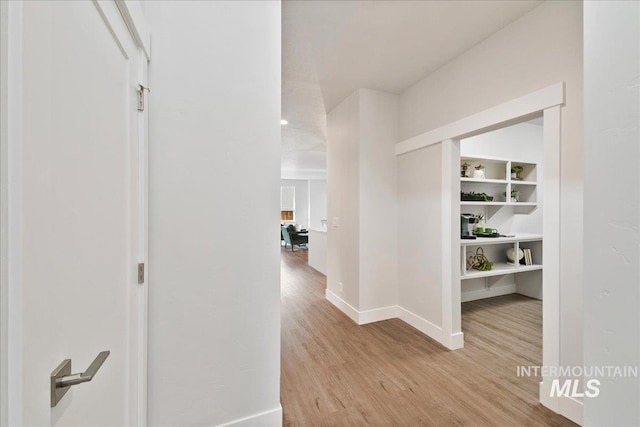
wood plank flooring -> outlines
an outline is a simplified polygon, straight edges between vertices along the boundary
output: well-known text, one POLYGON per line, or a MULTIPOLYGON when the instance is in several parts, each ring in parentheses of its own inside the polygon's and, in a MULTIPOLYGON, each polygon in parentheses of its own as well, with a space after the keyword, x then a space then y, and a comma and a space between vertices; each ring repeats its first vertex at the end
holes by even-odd
POLYGON ((517 295, 482 300, 463 304, 463 330, 465 334, 465 349, 450 351, 398 319, 358 326, 324 298, 326 278, 307 265, 307 252, 282 250, 282 346, 281 395, 285 426, 461 426, 566 426, 575 424, 543 407, 537 401, 538 378, 516 377, 516 365, 541 365, 541 302, 517 295))

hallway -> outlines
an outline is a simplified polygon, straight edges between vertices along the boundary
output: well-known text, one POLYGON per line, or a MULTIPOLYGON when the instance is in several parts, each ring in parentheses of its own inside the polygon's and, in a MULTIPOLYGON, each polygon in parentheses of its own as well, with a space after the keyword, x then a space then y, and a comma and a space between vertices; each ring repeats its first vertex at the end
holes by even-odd
POLYGON ((567 426, 573 423, 545 408, 537 402, 538 378, 516 378, 516 365, 539 365, 541 358, 541 301, 513 295, 463 304, 463 330, 465 334, 465 348, 454 352, 449 351, 398 319, 358 326, 324 298, 326 277, 307 266, 307 251, 283 251, 281 267, 282 317, 281 330, 282 340, 281 400, 284 414, 284 425, 375 425, 380 426, 403 425, 497 425, 501 426, 524 425, 567 426))

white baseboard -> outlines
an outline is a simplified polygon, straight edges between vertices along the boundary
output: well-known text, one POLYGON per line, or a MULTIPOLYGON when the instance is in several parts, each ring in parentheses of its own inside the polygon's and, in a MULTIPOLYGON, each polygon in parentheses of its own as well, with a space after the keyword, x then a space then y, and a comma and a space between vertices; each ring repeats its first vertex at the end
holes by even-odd
POLYGON ((551 379, 548 379, 539 383, 539 399, 541 404, 554 412, 559 413, 559 404, 557 396, 551 397, 551 379))
POLYGON ((398 317, 398 306, 387 306, 389 307, 384 307, 370 310, 360 311, 358 324, 361 325, 391 319, 398 317))
POLYGON ((398 306, 398 317, 402 320, 420 331, 426 335, 443 344, 446 345, 442 328, 419 316, 410 311, 398 306))
POLYGON ((406 309, 400 306, 390 306, 363 311, 359 311, 327 288, 325 292, 326 299, 339 309, 355 322, 359 325, 396 318, 400 319, 451 350, 462 348, 464 344, 464 336, 462 332, 456 333, 446 337, 442 328, 406 309))
POLYGON ((282 407, 280 404, 277 408, 267 411, 251 415, 243 418, 237 419, 227 423, 219 425, 218 427, 254 427, 258 426, 263 427, 281 427, 283 422, 282 413, 282 407))
POLYGON ((359 324, 359 311, 327 288, 325 294, 326 299, 339 309, 355 322, 359 324))
POLYGON ((339 309, 355 322, 359 325, 395 318, 397 318, 397 306, 390 306, 361 311, 358 310, 340 297, 328 289, 325 292, 326 299, 339 309))
POLYGON ((461 302, 467 302, 487 298, 495 297, 510 294, 516 293, 516 284, 509 284, 511 285, 499 286, 493 286, 489 288, 470 291, 461 291, 461 302))
POLYGON ((539 398, 542 405, 553 411, 569 419, 579 425, 583 425, 583 412, 584 406, 582 402, 568 396, 551 396, 551 388, 552 378, 548 378, 541 382, 539 388, 539 398))
POLYGON ((464 333, 460 332, 458 332, 450 335, 448 345, 444 345, 451 350, 454 350, 459 349, 464 347, 464 333))
POLYGON ((574 398, 567 396, 563 396, 559 398, 559 409, 558 413, 564 416, 579 425, 583 426, 583 415, 584 407, 583 402, 579 401, 574 398))

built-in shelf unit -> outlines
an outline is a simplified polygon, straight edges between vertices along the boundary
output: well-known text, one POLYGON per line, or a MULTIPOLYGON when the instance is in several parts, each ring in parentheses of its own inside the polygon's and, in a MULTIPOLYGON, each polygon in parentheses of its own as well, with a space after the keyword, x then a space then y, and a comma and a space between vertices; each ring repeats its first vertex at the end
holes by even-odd
POLYGON ((537 164, 512 160, 483 157, 461 157, 460 163, 462 167, 465 163, 469 165, 469 177, 461 177, 461 192, 485 193, 494 198, 491 202, 463 201, 461 205, 475 205, 500 206, 504 205, 527 206, 537 206, 537 164), (473 178, 473 171, 477 165, 484 165, 485 179, 473 178), (512 177, 511 168, 522 168, 518 174, 519 178, 512 177), (512 198, 512 192, 518 192, 517 197, 512 198))
MULTIPOLYGON (((460 176, 460 193, 483 193, 494 198, 489 201, 460 201, 461 213, 481 214, 492 228, 497 228, 504 237, 478 237, 474 239, 460 239, 458 243, 460 247, 460 279, 464 301, 465 284, 473 279, 492 279, 484 284, 487 289, 494 283, 501 281, 501 277, 509 275, 523 275, 523 282, 531 283, 539 280, 527 274, 542 269, 542 234, 515 232, 503 229, 515 214, 529 214, 538 207, 538 164, 513 160, 488 157, 472 157, 460 156, 460 166, 467 164, 468 176, 460 176), (475 254, 480 247, 492 264, 492 270, 478 271, 469 267, 469 258, 475 254), (531 251, 532 264, 527 265, 507 260, 506 252, 511 248, 516 255, 522 250, 527 249, 531 251), (477 165, 484 165, 484 178, 473 177, 473 173, 477 165), (518 176, 512 176, 512 168, 519 170, 518 176), (500 218, 497 225, 492 222, 494 215, 500 218)), ((491 292, 487 292, 487 296, 495 296, 491 292)), ((510 288, 515 289, 514 283, 510 288)), ((477 294, 477 290, 471 293, 477 294)))
POLYGON ((478 238, 474 240, 467 240, 461 239, 460 243, 461 247, 461 280, 466 280, 476 278, 496 276, 519 273, 538 270, 542 269, 541 259, 542 261, 541 250, 542 235, 538 234, 519 233, 512 236, 492 238, 478 238), (490 259, 494 259, 493 268, 487 271, 479 271, 467 268, 468 257, 473 255, 478 247, 482 247, 485 253, 490 259), (505 252, 509 248, 513 248, 516 255, 522 249, 531 249, 534 264, 530 265, 509 262, 506 258, 505 252))

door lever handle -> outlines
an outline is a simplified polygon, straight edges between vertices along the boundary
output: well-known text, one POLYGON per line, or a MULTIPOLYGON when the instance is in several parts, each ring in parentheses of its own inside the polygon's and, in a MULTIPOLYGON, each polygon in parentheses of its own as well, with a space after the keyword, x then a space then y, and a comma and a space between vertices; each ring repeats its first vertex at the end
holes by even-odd
POLYGON ((111 351, 101 351, 86 370, 81 373, 71 374, 71 359, 66 359, 52 372, 50 377, 51 397, 51 407, 55 407, 71 386, 91 381, 94 377, 109 355, 111 351))

